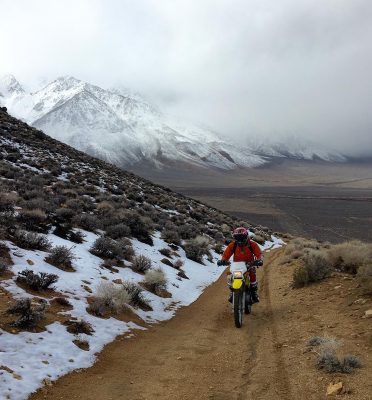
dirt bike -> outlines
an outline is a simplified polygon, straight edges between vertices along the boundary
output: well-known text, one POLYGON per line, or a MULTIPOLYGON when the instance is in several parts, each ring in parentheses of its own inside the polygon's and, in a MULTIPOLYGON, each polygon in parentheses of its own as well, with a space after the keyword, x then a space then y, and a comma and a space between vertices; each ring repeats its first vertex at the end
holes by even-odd
POLYGON ((243 311, 246 315, 251 313, 253 303, 250 288, 250 280, 248 271, 252 266, 258 265, 255 261, 251 263, 241 262, 232 262, 227 261, 223 262, 220 262, 220 265, 230 266, 229 282, 228 283, 232 293, 232 302, 234 317, 235 326, 238 328, 242 328, 243 318, 243 311))

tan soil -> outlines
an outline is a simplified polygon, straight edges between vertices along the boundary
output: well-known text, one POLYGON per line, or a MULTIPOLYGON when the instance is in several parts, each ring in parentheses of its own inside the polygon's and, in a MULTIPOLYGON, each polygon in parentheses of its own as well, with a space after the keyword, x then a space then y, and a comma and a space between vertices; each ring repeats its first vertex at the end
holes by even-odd
POLYGON ((347 391, 341 397, 352 400, 372 399, 371 369, 372 365, 372 334, 371 319, 361 318, 366 309, 372 308, 371 297, 363 304, 353 304, 360 297, 354 280, 338 274, 326 281, 303 289, 290 289, 290 282, 295 265, 279 265, 280 250, 269 253, 264 270, 260 272, 261 304, 254 306, 253 314, 245 318, 243 328, 234 328, 231 309, 228 302, 225 276, 205 291, 201 298, 190 306, 178 311, 176 317, 169 321, 152 327, 147 331, 136 332, 133 338, 121 337, 106 347, 92 368, 73 373, 59 379, 53 386, 42 389, 29 399, 95 399, 104 400, 129 399, 133 400, 168 399, 258 400, 295 399, 324 399, 328 384, 342 380, 347 391), (305 345, 311 336, 332 336, 342 341, 341 351, 359 356, 364 366, 350 375, 338 374, 327 374, 315 368, 316 353, 305 345))

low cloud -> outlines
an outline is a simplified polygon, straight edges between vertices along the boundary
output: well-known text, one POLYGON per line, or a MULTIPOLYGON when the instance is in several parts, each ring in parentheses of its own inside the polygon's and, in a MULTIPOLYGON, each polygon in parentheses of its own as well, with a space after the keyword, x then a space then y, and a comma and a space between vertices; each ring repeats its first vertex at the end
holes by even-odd
POLYGON ((53 78, 59 75, 69 74, 106 87, 120 83, 143 93, 159 104, 164 110, 208 125, 225 136, 244 141, 253 136, 276 138, 289 135, 297 135, 323 144, 348 154, 372 155, 372 115, 370 111, 372 95, 372 3, 368 0, 283 0, 279 2, 272 0, 141 0, 137 1, 121 0, 67 0, 63 2, 55 0, 12 1, 0 0, 2 11, 0 15, 0 73, 13 73, 20 80, 32 86, 39 77, 53 78))

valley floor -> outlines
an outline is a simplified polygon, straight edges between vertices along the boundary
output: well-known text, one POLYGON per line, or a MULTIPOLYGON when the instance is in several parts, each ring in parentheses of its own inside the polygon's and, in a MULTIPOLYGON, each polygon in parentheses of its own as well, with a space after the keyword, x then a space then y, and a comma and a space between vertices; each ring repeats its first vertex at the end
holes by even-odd
POLYGON ((336 243, 354 239, 372 242, 371 218, 372 214, 372 163, 332 163, 287 159, 279 159, 274 162, 258 168, 240 169, 231 171, 193 170, 184 169, 180 171, 175 168, 166 170, 146 169, 137 172, 142 176, 185 195, 206 203, 231 215, 235 215, 252 223, 267 226, 276 231, 290 233, 296 236, 301 236, 336 243))
POLYGON ((362 318, 364 311, 372 306, 371 297, 359 302, 358 286, 350 276, 338 274, 319 284, 296 290, 289 288, 295 265, 281 264, 280 259, 282 250, 278 249, 267 254, 264 268, 259 275, 261 303, 253 308, 253 314, 245 318, 243 328, 234 328, 231 308, 227 300, 226 280, 224 274, 217 283, 206 289, 202 296, 190 306, 179 310, 175 318, 152 327, 146 331, 137 331, 130 339, 123 337, 105 347, 94 367, 64 376, 51 386, 46 387, 31 396, 29 400, 52 399, 98 399, 103 400, 198 399, 230 400, 259 399, 324 399, 328 383, 342 381, 345 388, 344 398, 352 400, 366 400, 371 398, 372 384, 370 377, 372 365, 372 330, 370 320, 362 318), (336 374, 327 374, 315 368, 316 348, 309 348, 306 341, 313 336, 331 336, 341 341, 341 351, 359 356, 364 366, 350 375, 336 374))
POLYGON ((275 231, 287 232, 295 236, 301 236, 311 238, 315 237, 319 240, 337 243, 348 240, 357 239, 364 241, 372 241, 372 232, 370 228, 372 220, 372 189, 342 188, 318 186, 301 186, 261 187, 250 186, 248 187, 220 188, 206 188, 198 187, 192 188, 180 187, 175 190, 222 210, 227 213, 249 221, 253 224, 268 226, 275 231))

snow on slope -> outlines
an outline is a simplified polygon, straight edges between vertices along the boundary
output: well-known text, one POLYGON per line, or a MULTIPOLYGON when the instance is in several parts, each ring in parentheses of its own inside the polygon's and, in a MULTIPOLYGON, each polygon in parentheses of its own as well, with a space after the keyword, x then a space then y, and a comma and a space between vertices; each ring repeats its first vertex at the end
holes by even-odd
MULTIPOLYGON (((77 347, 73 342, 76 336, 66 331, 66 327, 57 322, 47 326, 45 332, 38 333, 22 332, 16 335, 1 330, 0 355, 0 365, 5 366, 13 371, 12 373, 5 370, 0 371, 0 381, 2 390, 1 399, 22 400, 38 388, 47 380, 54 380, 73 370, 90 366, 94 363, 97 353, 102 350, 103 346, 114 339, 118 335, 130 332, 136 329, 146 329, 132 322, 124 322, 112 318, 106 319, 98 318, 87 313, 86 309, 88 305, 87 298, 89 294, 82 286, 87 285, 94 291, 99 282, 105 281, 111 282, 117 279, 138 283, 144 278, 129 268, 120 268, 118 273, 99 268, 102 260, 89 252, 89 248, 99 236, 90 232, 84 232, 86 241, 82 244, 73 244, 50 233, 47 238, 55 245, 73 246, 73 252, 76 258, 73 264, 76 272, 65 272, 46 263, 44 259, 47 254, 41 251, 29 251, 21 249, 8 242, 12 252, 13 265, 12 270, 15 274, 29 267, 29 260, 34 263, 33 268, 35 272, 57 273, 60 277, 55 286, 56 290, 64 294, 73 306, 73 310, 67 312, 73 317, 89 322, 94 329, 93 335, 80 334, 79 338, 89 342, 89 350, 85 351, 77 347)), ((158 252, 169 245, 160 238, 160 233, 155 233, 154 238, 154 247, 150 246, 133 239, 132 243, 136 253, 150 257, 154 266, 162 268, 167 275, 168 283, 167 290, 172 294, 172 298, 162 298, 148 292, 145 293, 154 311, 145 311, 133 309, 145 322, 152 323, 169 319, 173 317, 177 308, 189 305, 197 299, 206 287, 217 280, 225 268, 220 267, 204 258, 205 266, 187 259, 183 250, 179 249, 180 256, 185 262, 183 269, 190 279, 180 279, 177 275, 177 270, 161 263, 162 255, 158 252)), ((15 278, 2 282, 3 287, 17 298, 33 297, 15 284, 15 278)), ((262 249, 276 248, 283 243, 280 239, 272 237, 273 242, 266 242, 262 249)), ((217 254, 213 253, 214 261, 219 258, 217 254)))
POLYGON ((6 106, 13 115, 44 131, 53 137, 90 154, 122 166, 133 165, 143 160, 151 161, 160 168, 167 160, 185 162, 201 166, 225 169, 233 169, 239 167, 256 167, 268 161, 268 157, 292 157, 308 159, 319 158, 332 161, 342 161, 342 156, 305 143, 299 144, 290 140, 282 145, 263 143, 256 145, 229 144, 223 140, 213 131, 166 116, 142 97, 122 88, 106 90, 72 77, 60 77, 35 93, 26 93, 14 77, 8 76, 1 80, 0 89, 0 102, 6 106))

